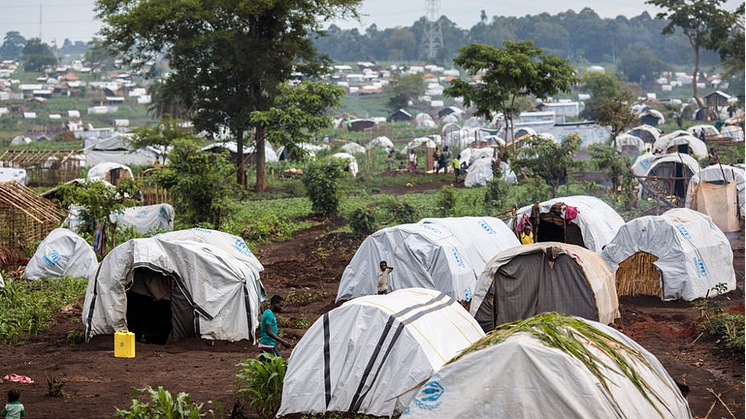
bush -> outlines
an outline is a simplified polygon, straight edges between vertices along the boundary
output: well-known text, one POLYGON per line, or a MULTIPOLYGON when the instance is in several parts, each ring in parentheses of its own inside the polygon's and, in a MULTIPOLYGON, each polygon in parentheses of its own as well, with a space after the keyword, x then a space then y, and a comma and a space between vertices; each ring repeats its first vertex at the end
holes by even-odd
POLYGON ((353 232, 357 237, 362 238, 374 231, 376 226, 375 217, 375 213, 370 208, 360 207, 353 211, 349 218, 348 222, 353 232))
POLYGON ((307 167, 303 175, 302 180, 312 204, 312 209, 314 213, 325 216, 336 214, 338 208, 340 196, 337 180, 342 177, 343 172, 339 161, 328 158, 310 163, 307 167))
POLYGON ((503 206, 502 201, 505 196, 508 189, 508 184, 500 177, 494 177, 486 183, 486 190, 484 200, 485 205, 491 207, 496 208, 500 208, 503 206))
POLYGON ((457 200, 455 188, 451 186, 447 187, 443 187, 440 191, 437 192, 436 201, 437 207, 439 212, 445 217, 453 215, 457 200))
POLYGON ((236 373, 237 385, 237 396, 241 402, 248 400, 250 404, 262 418, 273 418, 280 406, 283 385, 287 364, 283 358, 270 354, 261 354, 267 360, 263 362, 258 359, 251 359, 243 361, 237 364, 238 369, 236 373))
POLYGON ((416 223, 420 218, 420 212, 414 206, 407 202, 393 197, 385 201, 384 207, 391 216, 392 217, 390 221, 397 224, 416 223))
MULTIPOLYGON (((134 419, 164 418, 183 419, 195 419, 204 417, 208 414, 215 418, 215 413, 211 410, 204 412, 202 410, 204 403, 197 404, 192 403, 189 394, 183 392, 177 393, 169 392, 160 386, 155 390, 149 386, 142 389, 134 390, 132 394, 133 398, 129 409, 116 409, 115 418, 134 419), (142 394, 150 395, 150 402, 143 402, 136 397, 142 394)), ((220 416, 222 417, 222 408, 219 407, 220 416)))

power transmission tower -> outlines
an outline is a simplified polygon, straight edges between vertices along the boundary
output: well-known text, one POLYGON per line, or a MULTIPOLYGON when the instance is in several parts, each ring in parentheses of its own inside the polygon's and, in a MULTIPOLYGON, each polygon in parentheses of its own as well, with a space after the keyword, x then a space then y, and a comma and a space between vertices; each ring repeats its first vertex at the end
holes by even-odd
POLYGON ((441 27, 439 22, 440 12, 440 0, 426 0, 426 20, 420 50, 420 58, 432 60, 436 57, 439 49, 443 47, 443 39, 441 27))

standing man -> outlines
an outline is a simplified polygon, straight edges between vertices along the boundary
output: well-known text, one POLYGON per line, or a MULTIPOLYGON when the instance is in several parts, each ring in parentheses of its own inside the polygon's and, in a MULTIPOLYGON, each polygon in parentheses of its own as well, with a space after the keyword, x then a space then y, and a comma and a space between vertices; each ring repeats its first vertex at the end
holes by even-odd
MULTIPOLYGON (((273 295, 270 300, 270 308, 265 310, 261 317, 259 349, 264 353, 271 353, 277 356, 281 356, 277 346, 278 342, 287 348, 291 348, 291 344, 277 335, 278 331, 277 323, 275 313, 282 313, 284 305, 284 298, 278 295, 273 295)), ((264 359, 260 354, 260 358, 263 362, 264 359)))
POLYGON ((447 174, 448 168, 448 159, 450 158, 450 154, 451 154, 448 148, 448 146, 444 146, 444 148, 440 155, 438 162, 438 170, 435 172, 438 173, 441 167, 442 168, 443 168, 445 174, 447 174))
POLYGON ((392 267, 388 267, 386 261, 380 261, 380 271, 377 277, 377 291, 378 295, 383 295, 387 294, 388 290, 388 279, 390 274, 394 268, 392 267))

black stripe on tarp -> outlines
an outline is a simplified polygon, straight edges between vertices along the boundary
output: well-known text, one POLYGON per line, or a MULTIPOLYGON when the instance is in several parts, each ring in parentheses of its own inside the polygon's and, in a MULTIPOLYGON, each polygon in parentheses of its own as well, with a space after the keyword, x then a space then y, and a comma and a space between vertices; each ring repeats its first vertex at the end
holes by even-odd
POLYGON ((429 306, 429 305, 440 301, 448 295, 442 292, 432 299, 424 303, 412 305, 399 312, 394 314, 395 317, 402 317, 411 312, 415 310, 420 308, 429 306))
POLYGON ((103 263, 99 264, 94 278, 93 291, 93 295, 91 300, 91 304, 88 315, 86 324, 85 341, 87 342, 90 340, 92 331, 92 319, 94 314, 94 310, 95 304, 97 297, 97 292, 98 276, 103 263))
POLYGON ((377 343, 373 353, 365 369, 361 379, 352 400, 348 410, 354 412, 353 408, 358 404, 357 402, 366 381, 381 350, 384 342, 393 324, 395 317, 391 314, 377 343))
POLYGON ((248 334, 250 338, 253 342, 255 338, 255 331, 252 325, 252 318, 250 302, 250 298, 247 286, 246 287, 246 282, 244 279, 243 292, 244 296, 247 321, 248 334))
POLYGON ((323 325, 324 347, 323 351, 324 361, 324 375, 326 408, 328 409, 332 396, 331 391, 330 362, 330 337, 329 316, 327 312, 323 316, 323 325))
POLYGON ((425 315, 445 308, 453 304, 455 300, 446 296, 449 300, 436 306, 431 307, 416 314, 409 319, 401 320, 387 348, 368 388, 357 401, 357 405, 355 407, 355 411, 359 410, 365 398, 374 385, 379 375, 386 360, 404 329, 405 325, 405 321, 411 324, 412 323, 425 315))

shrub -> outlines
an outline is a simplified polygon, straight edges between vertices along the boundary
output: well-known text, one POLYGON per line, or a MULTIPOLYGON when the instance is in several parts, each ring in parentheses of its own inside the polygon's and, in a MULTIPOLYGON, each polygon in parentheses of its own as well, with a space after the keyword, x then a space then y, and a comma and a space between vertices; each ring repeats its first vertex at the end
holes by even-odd
POLYGON ((302 180, 312 204, 312 209, 314 213, 325 216, 336 214, 338 208, 340 196, 337 180, 342 177, 343 172, 339 161, 328 158, 310 163, 307 167, 303 175, 302 180))
POLYGON ((457 200, 455 188, 451 186, 445 187, 438 191, 436 198, 436 204, 439 212, 445 217, 453 215, 457 200))
POLYGON ((280 357, 270 354, 261 354, 265 359, 264 363, 258 359, 248 359, 237 364, 238 369, 236 373, 237 385, 237 396, 241 402, 248 400, 250 404, 262 418, 272 418, 279 409, 281 400, 283 382, 287 366, 286 361, 280 357))
MULTIPOLYGON (((215 413, 211 410, 204 412, 202 410, 204 403, 197 404, 192 402, 188 393, 181 392, 179 393, 169 392, 161 386, 156 390, 149 386, 142 389, 134 390, 132 394, 133 398, 129 409, 116 409, 115 417, 127 419, 167 418, 180 419, 196 419, 204 417, 209 414, 215 418, 215 413), (142 394, 150 395, 150 402, 143 402, 136 397, 142 394)), ((222 408, 219 407, 220 416, 222 416, 222 408)))
POLYGON ((484 202, 486 206, 497 208, 502 208, 502 201, 506 194, 508 188, 508 184, 499 177, 493 177, 493 179, 489 180, 486 185, 486 190, 484 198, 484 202))
POLYGON ((390 221, 399 224, 414 223, 420 220, 420 213, 414 206, 407 202, 392 197, 392 198, 385 200, 384 207, 391 216, 392 217, 390 221))
POLYGON ((353 211, 349 218, 348 222, 353 232, 357 237, 362 238, 371 233, 375 230, 375 213, 370 208, 360 207, 353 211))

